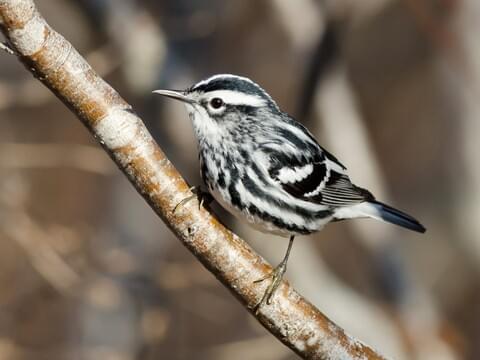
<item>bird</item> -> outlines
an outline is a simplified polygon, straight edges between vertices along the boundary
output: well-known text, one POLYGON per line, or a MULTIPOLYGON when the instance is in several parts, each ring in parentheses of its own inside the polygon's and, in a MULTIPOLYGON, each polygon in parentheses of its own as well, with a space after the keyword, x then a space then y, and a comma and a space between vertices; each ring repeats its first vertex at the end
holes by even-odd
POLYGON ((229 212, 260 231, 290 238, 284 258, 267 277, 255 281, 256 283, 272 279, 256 307, 257 311, 263 304, 269 304, 286 271, 288 259, 296 236, 317 232, 330 222, 359 218, 371 218, 393 224, 421 233, 426 231, 425 227, 413 217, 379 201, 367 190, 352 183, 345 167, 337 158, 320 145, 306 127, 282 110, 268 93, 258 84, 246 77, 229 74, 218 74, 201 81, 184 90, 155 90, 154 93, 181 101, 185 104, 188 115, 192 123, 198 147, 201 178, 216 201, 229 212))

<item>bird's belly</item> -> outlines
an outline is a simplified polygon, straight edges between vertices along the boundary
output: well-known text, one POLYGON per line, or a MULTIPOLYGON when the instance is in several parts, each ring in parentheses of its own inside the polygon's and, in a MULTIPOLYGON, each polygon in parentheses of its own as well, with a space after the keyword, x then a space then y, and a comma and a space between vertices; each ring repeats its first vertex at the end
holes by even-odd
POLYGON ((228 200, 226 200, 218 189, 209 189, 214 198, 221 206, 232 214, 238 219, 247 223, 254 228, 259 231, 284 237, 288 237, 292 235, 305 235, 319 230, 332 219, 324 219, 324 221, 319 221, 310 229, 288 229, 285 227, 276 225, 273 221, 269 221, 259 216, 257 216, 249 212, 247 208, 241 210, 232 205, 228 200))
POLYGON ((238 209, 228 202, 223 197, 218 190, 210 190, 211 193, 214 198, 221 206, 232 214, 238 219, 245 222, 249 223, 249 225, 262 232, 275 234, 280 236, 289 237, 293 233, 290 231, 285 230, 287 229, 282 229, 274 225, 273 223, 265 221, 257 216, 252 215, 246 210, 242 211, 238 209))

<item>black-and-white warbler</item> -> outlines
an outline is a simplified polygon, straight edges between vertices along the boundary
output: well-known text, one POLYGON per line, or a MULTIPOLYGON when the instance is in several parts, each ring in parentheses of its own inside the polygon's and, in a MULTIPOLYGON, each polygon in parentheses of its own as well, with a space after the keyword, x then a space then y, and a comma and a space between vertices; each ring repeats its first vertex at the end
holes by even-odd
POLYGON ((355 218, 372 218, 392 223, 419 232, 424 232, 425 228, 413 217, 377 201, 369 191, 352 184, 343 165, 331 154, 321 147, 307 129, 281 110, 267 92, 248 78, 226 74, 211 77, 196 84, 184 91, 158 90, 153 92, 184 102, 193 125, 198 144, 201 175, 213 197, 227 210, 262 231, 290 237, 287 254, 271 275, 272 281, 259 305, 269 303, 285 272, 288 258, 295 235, 312 233, 319 230, 332 221, 355 218))

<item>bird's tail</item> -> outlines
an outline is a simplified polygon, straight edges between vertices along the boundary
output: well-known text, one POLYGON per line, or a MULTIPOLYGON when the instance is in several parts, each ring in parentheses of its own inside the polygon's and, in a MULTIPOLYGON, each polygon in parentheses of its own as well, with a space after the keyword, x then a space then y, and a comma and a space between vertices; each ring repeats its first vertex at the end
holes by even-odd
POLYGON ((426 230, 424 226, 417 220, 411 216, 401 211, 387 205, 383 203, 374 200, 367 203, 371 209, 366 215, 370 217, 397 225, 417 232, 424 233, 426 230))
POLYGON ((425 227, 414 218, 407 214, 378 201, 373 199, 352 205, 337 208, 334 214, 334 219, 339 220, 357 218, 366 218, 364 217, 372 218, 390 223, 415 231, 422 233, 426 231, 425 227))

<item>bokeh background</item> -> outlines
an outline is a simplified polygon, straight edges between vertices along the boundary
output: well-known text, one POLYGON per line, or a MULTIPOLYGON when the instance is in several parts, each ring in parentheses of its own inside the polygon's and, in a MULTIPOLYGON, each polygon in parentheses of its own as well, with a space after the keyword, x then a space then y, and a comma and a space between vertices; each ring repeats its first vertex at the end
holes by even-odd
MULTIPOLYGON (((480 351, 480 40, 480 2, 476 0, 258 0, 254 1, 38 0, 37 5, 52 26, 74 44, 94 68, 132 104, 165 152, 192 185, 199 184, 196 145, 187 115, 181 104, 151 95, 153 88, 184 88, 212 74, 226 72, 249 76, 264 87, 283 108, 309 127, 322 144, 346 164, 355 183, 371 189, 378 197, 418 217, 429 229, 424 236, 370 220, 334 223, 318 234, 296 240, 286 276, 296 288, 348 332, 395 359, 480 359, 480 351)), ((169 232, 74 116, 13 57, 0 53, 0 359, 99 359, 108 360, 153 359, 296 359, 295 355, 264 330, 169 232)), ((280 262, 287 245, 287 240, 255 232, 213 206, 219 217, 273 264, 280 262)))

